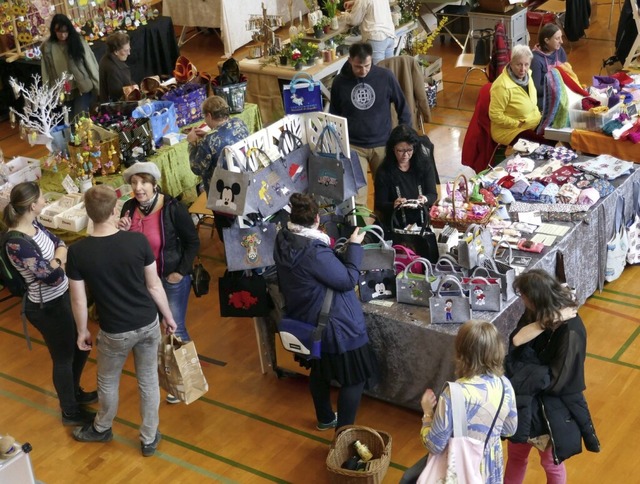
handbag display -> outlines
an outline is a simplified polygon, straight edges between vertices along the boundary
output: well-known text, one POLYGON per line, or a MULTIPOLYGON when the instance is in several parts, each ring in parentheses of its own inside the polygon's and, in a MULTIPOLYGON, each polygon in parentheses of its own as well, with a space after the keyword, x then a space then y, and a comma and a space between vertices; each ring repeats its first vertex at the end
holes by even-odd
POLYGON ((441 279, 435 294, 429 300, 430 317, 432 324, 443 323, 463 323, 471 319, 471 309, 469 297, 464 294, 463 288, 459 280, 452 276, 446 276, 441 279), (450 289, 454 286, 459 289, 455 292, 450 289), (441 294, 446 289, 446 295, 441 294))
POLYGON ((485 480, 482 475, 481 470, 483 456, 503 403, 505 394, 504 385, 501 379, 502 387, 502 396, 495 415, 484 442, 468 436, 468 426, 465 402, 462 386, 455 382, 448 382, 451 398, 453 432, 444 451, 439 454, 430 454, 427 459, 426 467, 417 479, 417 484, 483 484, 485 480))
MULTIPOLYGON (((409 264, 415 260, 421 257, 410 249, 402 245, 396 244, 391 247, 395 250, 395 263, 400 264, 406 267, 409 264)), ((417 274, 424 274, 424 266, 420 264, 417 264, 411 267, 411 272, 417 274)))
MULTIPOLYGON (((475 272, 471 277, 463 278, 461 282, 468 292, 472 310, 487 311, 501 311, 502 301, 501 279, 497 278, 488 278, 478 276, 475 272)), ((486 271, 486 269, 479 267, 478 269, 486 271)))
POLYGON ((278 147, 282 155, 281 162, 285 167, 288 174, 293 184, 294 191, 300 193, 306 192, 309 186, 308 171, 308 164, 311 151, 309 144, 303 142, 300 138, 290 131, 286 129, 281 134, 278 143, 278 147))
POLYGON ((225 147, 220 157, 212 175, 206 208, 216 212, 239 216, 244 215, 248 207, 248 194, 252 176, 243 169, 241 164, 237 159, 236 155, 229 147, 225 147), (229 156, 226 155, 228 151, 229 156))
POLYGON ((173 102, 175 106, 177 127, 181 127, 203 119, 201 106, 207 96, 207 87, 198 83, 187 83, 177 87, 163 95, 162 100, 173 102))
POLYGON ((167 134, 179 132, 176 111, 174 103, 170 101, 152 101, 143 104, 135 108, 131 115, 134 118, 149 118, 154 143, 157 148, 162 144, 163 138, 167 134))
POLYGON ((286 114, 297 114, 306 112, 323 111, 322 95, 320 81, 315 81, 311 75, 307 73, 301 72, 294 75, 289 84, 283 85, 283 103, 286 114))
POLYGON ((315 150, 311 152, 308 165, 309 169, 309 192, 314 195, 328 198, 338 202, 342 202, 356 195, 359 188, 367 184, 362 182, 364 178, 359 160, 348 158, 334 126, 327 124, 323 129, 318 139, 315 150))
POLYGON ((201 368, 199 357, 193 341, 184 342, 174 335, 163 334, 161 343, 158 348, 158 370, 160 386, 170 394, 175 396, 187 405, 197 400, 208 391, 208 384, 201 368))
POLYGON ((243 226, 239 217, 238 219, 231 227, 223 228, 223 235, 225 255, 228 270, 233 271, 250 270, 270 266, 275 264, 273 255, 276 237, 277 233, 275 224, 262 222, 259 222, 252 226, 243 226))
POLYGON ((433 273, 430 262, 426 259, 422 258, 418 258, 407 265, 404 270, 396 276, 396 295, 397 301, 402 303, 427 307, 433 294, 434 286, 437 287, 439 280, 433 273), (411 272, 412 267, 419 264, 423 266, 424 270, 424 274, 418 274, 411 272))
POLYGON ((477 224, 471 224, 466 231, 459 242, 457 247, 458 253, 458 263, 464 268, 471 269, 477 266, 480 256, 492 257, 493 253, 493 247, 491 231, 477 224))
POLYGON ((468 271, 467 271, 459 265, 456 259, 448 254, 439 257, 433 268, 434 275, 442 275, 440 276, 450 275, 460 280, 468 275, 468 271))
POLYGON ((611 282, 617 279, 622 273, 626 264, 626 258, 629 247, 628 237, 624 217, 624 198, 620 195, 616 202, 616 208, 613 227, 613 234, 607 243, 607 250, 605 272, 605 281, 611 282))
POLYGON ((333 289, 327 288, 320 313, 316 324, 296 320, 284 315, 277 325, 280 338, 283 345, 286 350, 308 359, 319 359, 321 356, 321 350, 322 336, 329 319, 330 312, 333 301, 334 293, 333 289))
POLYGON ((394 210, 391 219, 391 236, 394 243, 404 246, 410 249, 418 255, 425 258, 434 263, 438 260, 439 254, 438 245, 436 236, 432 231, 429 225, 429 212, 427 208, 424 204, 413 204, 402 204, 394 210), (398 217, 402 217, 404 210, 419 210, 420 212, 422 225, 419 232, 415 231, 405 230, 406 223, 401 226, 398 217))
POLYGON ((141 162, 154 153, 152 134, 152 130, 149 118, 127 118, 127 119, 107 125, 108 129, 118 134, 121 159, 124 166, 128 167, 137 162, 141 162))
POLYGON ((263 277, 254 274, 250 271, 231 272, 226 271, 223 277, 219 277, 219 293, 220 315, 223 317, 263 317, 268 315, 271 309, 271 301, 267 289, 267 284, 263 277))
POLYGON ((196 262, 193 267, 193 270, 191 278, 191 284, 193 289, 194 295, 198 298, 209 293, 209 287, 211 278, 209 273, 201 263, 200 257, 197 257, 196 262))
POLYGON ((396 296, 395 269, 381 269, 375 270, 360 271, 359 281, 358 285, 360 298, 362 302, 367 302, 374 299, 378 300, 385 299, 394 299, 396 296))
POLYGON ((628 243, 627 264, 640 264, 640 180, 633 183, 633 194, 634 214, 628 222, 627 225, 628 243))

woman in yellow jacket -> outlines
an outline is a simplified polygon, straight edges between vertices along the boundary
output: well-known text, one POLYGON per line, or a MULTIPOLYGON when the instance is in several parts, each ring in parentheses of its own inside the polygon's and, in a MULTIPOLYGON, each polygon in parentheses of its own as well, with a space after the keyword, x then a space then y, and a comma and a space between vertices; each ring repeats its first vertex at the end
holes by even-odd
POLYGON ((530 66, 533 55, 529 47, 522 45, 518 45, 513 48, 511 60, 491 86, 490 97, 489 116, 491 123, 491 136, 495 142, 505 145, 512 145, 520 136, 531 141, 546 141, 534 132, 541 120, 541 114, 537 106, 537 92, 531 75, 530 66))

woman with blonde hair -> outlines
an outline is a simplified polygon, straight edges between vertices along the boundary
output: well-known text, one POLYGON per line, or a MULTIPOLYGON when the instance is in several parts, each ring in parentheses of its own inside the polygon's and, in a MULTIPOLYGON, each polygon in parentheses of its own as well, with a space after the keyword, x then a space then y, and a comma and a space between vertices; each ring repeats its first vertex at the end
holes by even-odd
MULTIPOLYGON (((484 453, 478 475, 485 483, 498 484, 503 481, 503 457, 500 437, 512 436, 517 426, 517 415, 514 391, 508 379, 503 376, 503 363, 505 355, 505 346, 498 331, 492 323, 482 320, 469 320, 461 326, 455 340, 456 373, 458 377, 456 381, 462 388, 469 437, 485 442, 484 453)), ((421 438, 430 455, 443 453, 453 433, 452 403, 449 385, 445 385, 444 389, 437 400, 432 389, 427 389, 421 399, 423 414, 422 421, 421 438)), ((403 484, 415 482, 426 465, 427 455, 406 472, 401 481, 403 484)))

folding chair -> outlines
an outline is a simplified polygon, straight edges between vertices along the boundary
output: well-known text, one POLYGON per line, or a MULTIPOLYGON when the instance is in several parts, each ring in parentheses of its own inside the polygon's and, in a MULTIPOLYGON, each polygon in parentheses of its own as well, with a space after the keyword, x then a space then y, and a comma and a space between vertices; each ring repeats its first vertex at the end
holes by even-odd
MULTIPOLYGON (((465 74, 461 90, 457 104, 457 107, 459 107, 467 81, 469 75, 474 71, 479 71, 484 74, 488 82, 489 78, 487 70, 490 63, 491 56, 489 51, 486 64, 475 64, 475 53, 467 53, 467 50, 470 46, 470 40, 474 39, 474 32, 477 37, 479 30, 470 30, 466 37, 463 49, 463 53, 458 56, 455 66, 457 68, 466 68, 467 70, 465 74)), ((489 45, 491 50, 492 43, 490 40, 489 45)))

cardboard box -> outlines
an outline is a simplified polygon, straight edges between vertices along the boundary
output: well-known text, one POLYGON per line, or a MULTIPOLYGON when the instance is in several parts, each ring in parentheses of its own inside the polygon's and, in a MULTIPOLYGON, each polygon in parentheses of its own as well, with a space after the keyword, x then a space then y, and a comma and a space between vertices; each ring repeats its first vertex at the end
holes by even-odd
POLYGON ((65 211, 61 214, 57 216, 58 220, 57 219, 58 228, 74 232, 78 232, 87 227, 88 221, 88 216, 83 202, 65 211))
POLYGON ((3 178, 14 185, 22 182, 31 181, 37 181, 41 176, 40 160, 19 156, 6 163, 0 168, 0 172, 3 178))
POLYGON ((67 194, 51 204, 44 207, 37 219, 46 227, 53 228, 59 228, 60 216, 66 211, 71 209, 76 206, 81 202, 82 196, 81 194, 67 194))
POLYGON ((500 13, 507 12, 513 9, 516 6, 508 0, 479 0, 479 6, 481 10, 500 13))

